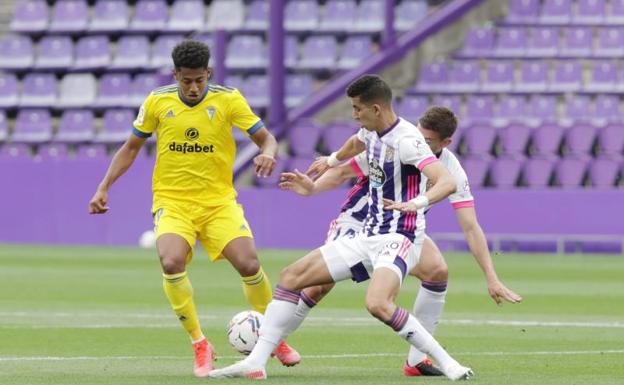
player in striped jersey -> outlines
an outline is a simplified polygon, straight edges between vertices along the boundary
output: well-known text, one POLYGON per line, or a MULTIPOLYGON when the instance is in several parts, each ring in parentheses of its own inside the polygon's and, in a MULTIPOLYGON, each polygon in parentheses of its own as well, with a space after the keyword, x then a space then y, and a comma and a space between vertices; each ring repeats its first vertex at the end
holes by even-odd
POLYGON ((244 377, 256 379, 266 378, 265 365, 276 344, 283 338, 299 302, 301 290, 307 287, 335 282, 350 278, 359 282, 371 278, 366 297, 366 306, 371 314, 389 326, 410 344, 435 359, 443 373, 452 380, 469 379, 473 372, 454 360, 410 313, 393 303, 406 274, 417 264, 424 239, 424 207, 441 200, 456 191, 456 186, 450 174, 431 152, 422 135, 412 124, 396 116, 392 108, 392 93, 389 87, 378 75, 365 75, 352 83, 346 91, 353 105, 353 116, 362 126, 356 140, 352 141, 349 157, 365 151, 369 170, 368 212, 363 231, 352 238, 342 237, 315 250, 283 270, 273 300, 267 309, 257 345, 246 359, 228 367, 211 372, 210 377, 244 377), (432 181, 432 188, 420 195, 421 173, 432 181))
MULTIPOLYGON (((492 262, 485 237, 476 217, 473 198, 466 173, 455 155, 447 148, 457 125, 456 118, 451 111, 443 107, 432 107, 420 118, 418 127, 433 152, 454 178, 458 190, 447 198, 455 210, 458 221, 464 232, 470 249, 475 259, 483 271, 487 282, 489 294, 498 305, 504 300, 516 304, 523 298, 507 288, 498 278, 492 262)), ((360 154, 346 163, 330 169, 315 181, 296 170, 291 173, 283 173, 280 186, 284 189, 293 191, 301 195, 308 196, 337 187, 349 178, 358 176, 357 183, 349 193, 338 218, 331 223, 329 239, 335 239, 344 235, 344 228, 357 232, 363 228, 364 224, 357 212, 349 210, 350 207, 359 207, 361 212, 366 209, 367 195, 354 193, 362 189, 362 185, 366 183, 367 165, 360 154)), ((409 273, 421 279, 422 283, 412 312, 428 331, 433 334, 445 302, 448 273, 447 265, 440 251, 430 238, 426 236, 419 262, 409 273)), ((297 310, 288 330, 289 333, 297 329, 309 312, 332 288, 333 284, 310 287, 302 291, 297 310)), ((429 376, 442 374, 423 353, 412 347, 403 368, 405 376, 429 376)), ((427 180, 421 181, 421 190, 426 190, 427 180)), ((319 161, 326 162, 325 156, 319 161)))

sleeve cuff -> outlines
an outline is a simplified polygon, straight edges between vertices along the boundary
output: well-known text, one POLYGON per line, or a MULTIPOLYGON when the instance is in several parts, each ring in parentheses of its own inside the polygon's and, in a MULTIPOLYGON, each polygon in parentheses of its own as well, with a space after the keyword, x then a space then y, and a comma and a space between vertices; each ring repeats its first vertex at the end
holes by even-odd
POLYGON ((418 169, 422 171, 426 166, 439 160, 434 156, 431 156, 421 161, 417 166, 418 169))
POLYGON ((248 129, 245 131, 250 135, 251 135, 265 126, 262 120, 260 120, 248 129))
POLYGON ((474 201, 475 200, 469 200, 471 201, 456 202, 452 203, 453 208, 456 209, 473 207, 475 206, 474 201))
POLYGON ((152 136, 152 134, 150 133, 146 133, 139 130, 135 127, 133 127, 133 131, 132 129, 133 134, 141 138, 148 138, 152 136))

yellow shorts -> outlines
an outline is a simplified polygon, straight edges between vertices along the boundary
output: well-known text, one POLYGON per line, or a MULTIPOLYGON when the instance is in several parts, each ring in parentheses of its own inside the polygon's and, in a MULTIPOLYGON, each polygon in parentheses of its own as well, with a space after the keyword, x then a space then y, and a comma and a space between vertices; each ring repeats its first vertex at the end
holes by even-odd
POLYGON ((220 206, 210 207, 201 207, 183 204, 165 204, 154 212, 154 230, 158 238, 161 234, 171 233, 179 235, 187 241, 191 248, 191 252, 187 258, 187 263, 191 262, 193 249, 197 239, 213 261, 223 258, 222 251, 229 242, 240 237, 253 237, 250 227, 244 216, 242 206, 235 201, 231 202, 220 206))

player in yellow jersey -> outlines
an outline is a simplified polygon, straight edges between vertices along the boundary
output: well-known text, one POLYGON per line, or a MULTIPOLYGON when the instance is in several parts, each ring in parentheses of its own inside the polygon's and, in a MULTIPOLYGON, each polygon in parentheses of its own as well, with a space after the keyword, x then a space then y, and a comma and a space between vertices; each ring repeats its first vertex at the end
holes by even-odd
MULTIPOLYGON (((277 143, 274 137, 250 108, 242 94, 237 89, 207 84, 212 71, 209 66, 210 50, 204 43, 188 40, 177 45, 172 52, 176 84, 155 89, 145 100, 134 123, 133 132, 113 158, 106 174, 89 203, 90 214, 101 214, 108 211, 108 189, 132 164, 144 143, 153 133, 157 133, 157 153, 153 176, 153 203, 152 210, 157 241, 156 245, 163 271, 163 288, 176 315, 191 338, 195 353, 194 375, 204 378, 213 369, 214 349, 202 333, 193 299, 193 290, 185 268, 191 260, 195 243, 198 239, 213 261, 224 258, 228 260, 241 276, 245 296, 254 309, 263 313, 272 298, 271 287, 258 259, 252 234, 241 207, 236 201, 237 194, 233 187, 233 166, 236 148, 232 130, 233 126, 243 130, 260 149, 260 154, 254 158, 255 170, 258 177, 268 177, 274 169, 277 143)), ((284 365, 291 366, 300 362, 300 354, 282 342, 274 353, 284 365)))

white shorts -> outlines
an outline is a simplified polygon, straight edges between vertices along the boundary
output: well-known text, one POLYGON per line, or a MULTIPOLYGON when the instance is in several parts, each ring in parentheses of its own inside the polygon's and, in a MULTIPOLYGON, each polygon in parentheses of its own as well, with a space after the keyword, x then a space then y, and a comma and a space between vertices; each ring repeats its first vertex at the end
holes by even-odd
POLYGON ((343 237, 354 238, 357 234, 361 232, 363 228, 363 223, 354 220, 350 221, 342 219, 339 217, 330 223, 325 243, 331 242, 343 237))
POLYGON ((401 282, 409 272, 418 262, 422 248, 423 240, 422 236, 416 238, 414 244, 404 235, 395 233, 367 236, 363 233, 358 233, 354 238, 345 237, 339 238, 335 241, 326 244, 320 248, 323 258, 334 281, 338 282, 349 278, 358 283, 369 279, 374 270, 382 267, 389 268, 397 274, 401 282))

